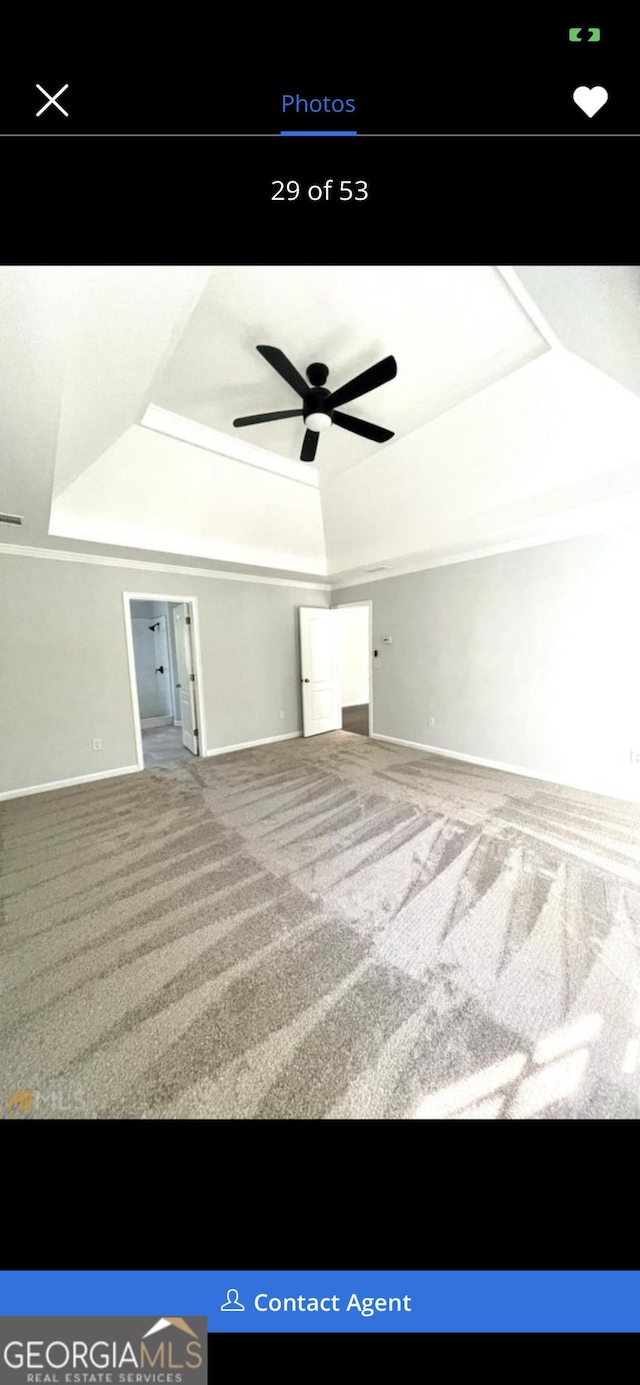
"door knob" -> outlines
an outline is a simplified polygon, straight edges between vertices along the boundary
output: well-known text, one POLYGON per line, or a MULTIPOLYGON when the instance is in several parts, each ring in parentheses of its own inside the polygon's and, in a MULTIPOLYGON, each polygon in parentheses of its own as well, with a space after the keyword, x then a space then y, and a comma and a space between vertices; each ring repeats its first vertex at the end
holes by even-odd
POLYGON ((158 666, 160 667, 155 669, 155 672, 158 673, 164 674, 164 667, 162 666, 158 666))
POLYGON ((308 684, 310 680, 307 678, 302 678, 301 681, 308 684))

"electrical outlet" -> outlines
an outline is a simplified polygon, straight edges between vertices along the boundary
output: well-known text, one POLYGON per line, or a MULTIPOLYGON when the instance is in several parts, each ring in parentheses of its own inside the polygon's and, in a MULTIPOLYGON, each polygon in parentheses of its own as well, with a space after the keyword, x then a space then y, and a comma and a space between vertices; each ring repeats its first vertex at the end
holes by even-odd
POLYGON ((92 743, 92 747, 93 751, 102 751, 102 740, 99 738, 94 738, 92 743))
POLYGON ((630 753, 630 757, 631 763, 636 765, 640 765, 640 748, 632 748, 630 753))
POLYGON ((431 715, 428 719, 428 725, 430 728, 434 727, 435 723, 435 718, 431 715))

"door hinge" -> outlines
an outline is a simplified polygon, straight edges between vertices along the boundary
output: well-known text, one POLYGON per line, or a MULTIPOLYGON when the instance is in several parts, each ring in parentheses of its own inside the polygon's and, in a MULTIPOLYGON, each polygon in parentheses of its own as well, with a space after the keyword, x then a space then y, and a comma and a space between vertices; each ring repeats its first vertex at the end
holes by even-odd
POLYGON ((188 614, 185 619, 185 623, 188 625, 189 625, 193 622, 191 622, 191 618, 188 614))
POLYGON ((195 675, 196 674, 192 673, 190 675, 190 681, 195 682, 195 675))
POLYGON ((199 734, 198 728, 194 728, 193 732, 194 736, 198 736, 199 734))

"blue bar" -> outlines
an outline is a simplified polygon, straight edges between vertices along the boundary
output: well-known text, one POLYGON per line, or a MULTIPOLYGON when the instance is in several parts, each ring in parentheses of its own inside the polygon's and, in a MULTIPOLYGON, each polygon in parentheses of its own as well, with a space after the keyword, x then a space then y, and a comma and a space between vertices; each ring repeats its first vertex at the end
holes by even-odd
POLYGON ((315 130, 311 131, 291 130, 280 130, 281 136, 318 137, 356 136, 358 131, 352 130, 341 130, 323 131, 315 130))
POLYGON ((0 1271, 2 1315, 154 1315, 206 1315, 210 1333, 314 1332, 503 1333, 539 1332, 570 1333, 640 1332, 640 1271, 549 1270, 539 1271, 290 1271, 248 1271, 231 1268, 223 1271, 0 1271), (242 1303, 243 1307, 222 1310, 223 1302, 242 1303), (308 1301, 314 1299, 325 1303, 314 1311, 308 1301))

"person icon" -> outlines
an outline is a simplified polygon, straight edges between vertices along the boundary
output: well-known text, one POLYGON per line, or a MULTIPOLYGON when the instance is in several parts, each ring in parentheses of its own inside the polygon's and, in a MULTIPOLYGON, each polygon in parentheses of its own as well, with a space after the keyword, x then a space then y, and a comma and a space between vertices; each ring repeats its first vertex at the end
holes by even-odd
POLYGON ((227 1291, 227 1299, 221 1306, 221 1311, 245 1311, 244 1306, 240 1303, 237 1289, 232 1288, 227 1291))

